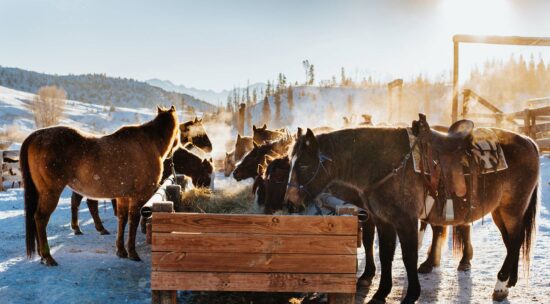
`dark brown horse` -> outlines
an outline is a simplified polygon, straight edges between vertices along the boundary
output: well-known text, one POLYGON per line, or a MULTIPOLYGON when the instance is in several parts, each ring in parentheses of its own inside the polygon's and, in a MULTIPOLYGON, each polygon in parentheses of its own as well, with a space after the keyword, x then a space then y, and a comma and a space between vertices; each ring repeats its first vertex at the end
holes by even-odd
MULTIPOLYGON (((190 144, 199 148, 208 153, 212 152, 212 147, 211 142, 206 132, 202 123, 202 119, 195 118, 194 120, 191 120, 184 123, 180 124, 180 141, 181 145, 190 144)), ((75 234, 76 235, 81 235, 83 234, 79 226, 78 219, 78 212, 83 196, 73 191, 71 198, 71 227, 75 234)), ((109 234, 109 231, 105 229, 99 216, 98 201, 93 199, 87 198, 87 205, 93 220, 96 229, 100 234, 105 235, 109 234)), ((115 217, 116 215, 116 199, 111 200, 115 217)), ((199 172, 195 172, 194 174, 200 174, 200 170, 198 167, 199 172)), ((207 180, 201 177, 205 181, 207 180)))
POLYGON ((280 139, 261 145, 257 145, 256 142, 253 143, 254 147, 237 165, 233 173, 234 178, 238 181, 249 178, 254 178, 257 174, 257 166, 265 161, 268 165, 272 159, 282 156, 287 155, 289 148, 293 141, 292 136, 286 136, 280 139))
POLYGON ((267 125, 265 124, 261 127, 257 127, 253 124, 253 135, 252 137, 254 142, 258 145, 262 145, 268 142, 277 140, 285 136, 286 134, 285 130, 284 129, 272 130, 267 129, 267 125))
POLYGON ((162 180, 166 179, 172 172, 172 162, 176 173, 177 174, 183 174, 190 177, 194 186, 197 187, 209 187, 211 183, 211 177, 213 170, 211 160, 204 159, 183 148, 179 148, 173 152, 172 159, 168 158, 164 160, 163 167, 162 180))
MULTIPOLYGON (((411 150, 406 129, 380 128, 359 128, 342 130, 315 136, 311 130, 297 140, 292 153, 291 175, 286 197, 293 203, 299 205, 309 198, 314 197, 332 184, 337 183, 356 188, 361 195, 361 202, 370 212, 375 222, 379 237, 379 249, 382 272, 379 288, 370 302, 384 302, 392 287, 391 270, 397 235, 400 242, 409 285, 403 302, 412 303, 418 299, 420 292, 417 268, 418 254, 418 219, 422 216, 427 192, 424 177, 414 171, 409 155, 411 150)), ((528 262, 538 202, 537 195, 539 168, 538 150, 533 140, 521 135, 500 129, 491 129, 497 136, 508 164, 508 169, 483 175, 484 183, 478 183, 474 208, 457 207, 452 222, 432 212, 426 220, 432 225, 461 225, 479 219, 486 213, 491 212, 495 223, 501 232, 508 254, 499 273, 493 296, 494 300, 502 300, 508 295, 508 288, 516 284, 518 277, 518 264, 520 252, 523 246, 524 262, 528 262), (492 185, 484 189, 481 184, 492 185)))
POLYGON ((58 264, 51 255, 47 239, 46 229, 51 213, 55 210, 62 190, 67 186, 88 197, 97 198, 117 198, 118 231, 116 244, 118 257, 128 257, 133 260, 140 260, 135 248, 135 238, 140 216, 139 209, 153 193, 158 186, 161 177, 163 160, 179 142, 179 126, 175 107, 168 110, 158 109, 158 115, 151 121, 139 126, 126 126, 107 136, 99 137, 84 134, 73 128, 61 126, 41 129, 34 132, 26 138, 21 147, 20 156, 24 185, 27 256, 32 257, 36 250, 37 244, 42 263, 53 266, 58 264), (124 246, 124 232, 127 221, 130 223, 128 246, 128 252, 124 246))

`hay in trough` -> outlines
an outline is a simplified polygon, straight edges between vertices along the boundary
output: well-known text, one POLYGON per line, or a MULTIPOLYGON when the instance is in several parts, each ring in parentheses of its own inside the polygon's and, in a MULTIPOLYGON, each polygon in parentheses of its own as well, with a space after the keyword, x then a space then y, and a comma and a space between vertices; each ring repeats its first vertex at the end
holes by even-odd
POLYGON ((240 187, 237 191, 217 190, 213 191, 206 188, 195 188, 182 193, 182 199, 186 207, 190 212, 207 213, 241 214, 258 213, 254 211, 254 197, 251 186, 247 186, 245 187, 240 187))

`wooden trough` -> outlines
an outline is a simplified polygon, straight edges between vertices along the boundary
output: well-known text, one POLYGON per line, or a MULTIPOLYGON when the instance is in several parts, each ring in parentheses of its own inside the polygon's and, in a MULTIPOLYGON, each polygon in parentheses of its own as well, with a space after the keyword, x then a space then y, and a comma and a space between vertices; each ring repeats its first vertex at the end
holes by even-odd
POLYGON ((289 216, 216 214, 153 212, 152 219, 152 262, 151 285, 153 303, 176 303, 176 290, 211 291, 298 292, 328 292, 330 303, 354 303, 356 288, 358 222, 356 216, 289 216))

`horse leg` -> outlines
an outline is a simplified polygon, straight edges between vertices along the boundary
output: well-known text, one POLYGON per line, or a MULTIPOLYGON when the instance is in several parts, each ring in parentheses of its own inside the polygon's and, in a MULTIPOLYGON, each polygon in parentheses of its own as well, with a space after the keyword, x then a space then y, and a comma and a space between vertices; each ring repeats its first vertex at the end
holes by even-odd
POLYGON ((520 250, 522 242, 521 228, 521 223, 517 220, 516 215, 510 215, 506 216, 504 209, 499 207, 492 214, 494 221, 501 233, 507 249, 507 254, 502 266, 497 276, 497 282, 493 294, 493 301, 503 301, 508 295, 508 288, 513 286, 516 284, 520 250))
POLYGON ((365 250, 366 257, 366 261, 365 270, 362 276, 359 278, 358 283, 359 286, 368 287, 372 284, 372 279, 375 275, 376 267, 374 261, 374 247, 373 249, 375 228, 374 222, 372 219, 368 219, 367 221, 362 224, 363 230, 362 235, 362 239, 365 250))
POLYGON ((473 257, 473 248, 471 242, 471 225, 461 225, 456 227, 456 231, 459 235, 463 248, 462 252, 463 252, 461 260, 457 269, 459 271, 467 271, 471 269, 471 264, 470 262, 473 257))
POLYGON ((58 264, 53 258, 50 253, 50 249, 47 238, 47 233, 46 229, 51 215, 57 206, 59 198, 61 191, 56 192, 50 191, 52 192, 40 193, 39 200, 39 204, 37 209, 34 215, 34 219, 36 224, 38 243, 38 251, 41 257, 41 263, 50 266, 57 266, 58 264))
POLYGON ((124 258, 128 258, 128 253, 124 246, 124 237, 125 229, 128 219, 128 212, 129 204, 128 199, 124 198, 117 198, 117 208, 118 228, 116 242, 116 248, 117 246, 116 255, 119 257, 124 258))
POLYGON ((141 261, 141 260, 135 249, 135 243, 137 228, 138 228, 141 215, 140 210, 136 201, 132 201, 129 212, 129 228, 128 245, 129 259, 136 261, 141 261))
POLYGON ((369 302, 368 304, 385 303, 385 299, 392 289, 392 265, 396 244, 396 233, 392 225, 391 225, 380 220, 376 222, 376 228, 378 232, 379 242, 379 255, 381 266, 381 276, 378 290, 377 291, 369 302))
POLYGON ((447 226, 437 226, 431 225, 432 231, 432 242, 430 247, 428 251, 428 256, 426 260, 422 263, 418 269, 418 273, 429 273, 436 267, 440 266, 441 253, 441 249, 442 245, 446 238, 447 232, 447 226))
POLYGON ((417 271, 418 255, 418 220, 411 218, 403 218, 397 226, 396 229, 401 246, 403 261, 407 272, 408 284, 407 293, 401 303, 414 303, 419 298, 421 290, 417 271))
POLYGON ((116 199, 112 199, 111 201, 113 210, 115 216, 117 216, 117 203, 116 199))
POLYGON ((78 215, 79 207, 83 198, 83 196, 73 191, 71 197, 71 227, 74 232, 75 235, 82 235, 82 232, 79 226, 78 219, 78 215))
POLYGON ((98 201, 96 200, 87 199, 87 202, 88 208, 93 219, 96 230, 102 235, 106 235, 110 234, 108 230, 105 229, 99 216, 98 205, 98 201))

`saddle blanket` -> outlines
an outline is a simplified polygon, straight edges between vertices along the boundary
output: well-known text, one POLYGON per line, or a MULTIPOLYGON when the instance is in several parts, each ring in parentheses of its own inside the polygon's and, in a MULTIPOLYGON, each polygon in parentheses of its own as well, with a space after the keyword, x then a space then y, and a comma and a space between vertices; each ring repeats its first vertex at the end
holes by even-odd
MULTIPOLYGON (((481 174, 486 174, 507 169, 508 168, 506 160, 503 152, 498 141, 498 138, 494 131, 488 128, 475 128, 473 131, 473 148, 471 151, 475 158, 477 163, 481 163, 481 174)), ((420 154, 420 147, 417 145, 414 149, 412 154, 415 173, 421 173, 420 166, 421 157, 420 154)), ((410 146, 412 147, 416 138, 413 134, 411 128, 407 128, 410 146)), ((464 156, 462 162, 465 167, 468 167, 468 162, 466 156, 464 156)), ((428 169, 429 167, 425 164, 424 168, 428 169)))

